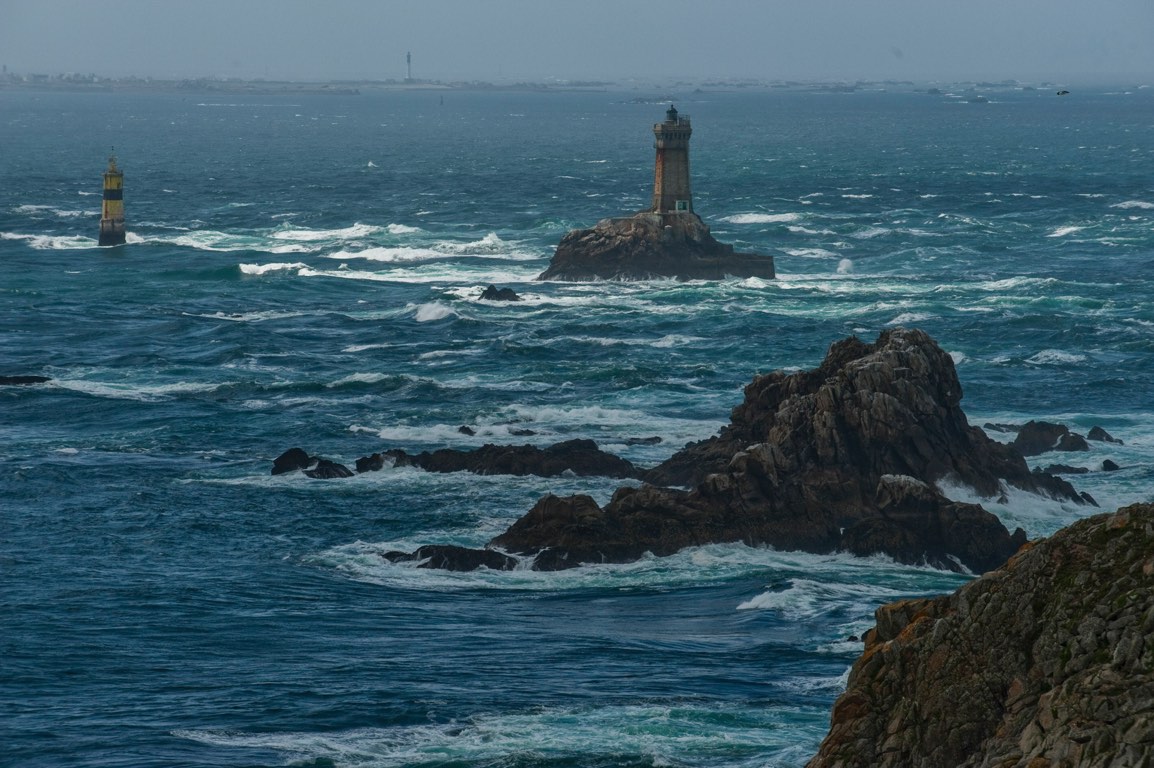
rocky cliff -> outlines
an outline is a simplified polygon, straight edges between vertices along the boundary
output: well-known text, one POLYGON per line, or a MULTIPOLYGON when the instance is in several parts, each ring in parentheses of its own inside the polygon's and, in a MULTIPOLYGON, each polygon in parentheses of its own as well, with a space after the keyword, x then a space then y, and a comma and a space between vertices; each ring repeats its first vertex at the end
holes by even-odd
POLYGON ((723 244, 714 239, 708 227, 696 214, 689 212, 666 214, 645 212, 630 217, 601 220, 594 228, 570 231, 561 240, 548 269, 539 276, 539 280, 587 281, 592 280, 634 280, 658 277, 672 277, 680 280, 703 279, 722 279, 728 276, 773 278, 775 274, 773 256, 736 253, 731 245, 723 244))
POLYGON ((807 768, 980 768, 1130 767, 1154 765, 1154 504, 1136 504, 1113 513, 1084 519, 1049 538, 1030 544, 1004 565, 947 596, 901 602, 877 609, 877 627, 866 634, 865 651, 853 667, 846 691, 834 705, 830 732, 807 768))

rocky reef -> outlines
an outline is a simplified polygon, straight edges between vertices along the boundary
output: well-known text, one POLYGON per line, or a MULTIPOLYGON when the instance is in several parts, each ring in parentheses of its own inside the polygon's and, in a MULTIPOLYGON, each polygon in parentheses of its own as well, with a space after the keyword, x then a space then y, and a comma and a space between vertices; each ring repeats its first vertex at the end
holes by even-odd
POLYGON ((718 242, 697 214, 690 212, 666 213, 642 212, 629 217, 604 219, 590 229, 572 230, 562 238, 548 268, 536 279, 574 281, 609 280, 634 280, 668 277, 684 280, 705 279, 712 280, 736 277, 775 278, 774 257, 736 252, 732 246, 718 242))
POLYGON ((557 570, 585 563, 628 562, 649 553, 665 556, 691 545, 734 542, 819 553, 844 550, 860 554, 885 553, 898 561, 980 572, 999 566, 1027 540, 1021 529, 1011 534, 994 515, 977 505, 950 501, 933 484, 942 480, 965 484, 996 501, 1007 485, 1077 503, 1087 502, 1064 479, 1030 471, 1020 453, 969 425, 960 407, 962 392, 952 360, 924 331, 898 328, 883 332, 873 345, 853 337, 834 343, 819 368, 787 375, 779 372, 757 377, 746 389, 744 402, 733 411, 731 423, 715 438, 690 445, 644 476, 649 485, 619 488, 604 509, 589 496, 547 497, 487 546, 532 559, 534 569, 557 570))
POLYGON ((833 708, 830 732, 807 768, 937 768, 941 766, 1019 768, 1146 766, 1154 764, 1154 504, 1138 504, 1082 520, 1048 538, 1028 545, 1004 565, 946 596, 905 601, 878 608, 876 628, 865 634, 865 650, 851 671, 847 688, 833 708))

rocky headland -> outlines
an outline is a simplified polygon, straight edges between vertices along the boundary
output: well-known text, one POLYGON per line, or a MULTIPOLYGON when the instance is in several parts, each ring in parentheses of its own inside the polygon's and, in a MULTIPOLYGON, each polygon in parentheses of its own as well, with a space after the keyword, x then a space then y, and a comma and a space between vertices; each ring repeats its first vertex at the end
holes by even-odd
POLYGON ((683 280, 707 279, 714 280, 730 277, 775 278, 774 259, 770 256, 735 252, 733 246, 717 241, 697 214, 690 212, 666 213, 644 212, 629 217, 604 219, 590 229, 572 230, 562 238, 548 268, 536 279, 572 281, 611 280, 638 280, 667 277, 683 280))
POLYGON ((904 601, 878 608, 876 628, 865 634, 865 652, 853 666, 846 689, 833 708, 830 732, 807 768, 939 768, 943 766, 1017 768, 1148 766, 1154 764, 1154 504, 1138 504, 1082 520, 1048 538, 1028 544, 1004 565, 946 596, 904 601))
POLYGON ((746 387, 744 402, 733 410, 731 422, 717 437, 692 444, 643 476, 647 485, 620 488, 604 508, 588 496, 547 497, 485 547, 532 560, 535 570, 556 570, 586 563, 629 562, 649 553, 667 555, 692 545, 730 542, 820 553, 843 550, 861 554, 882 553, 906 563, 926 563, 940 568, 981 572, 998 567, 1027 540, 1020 529, 1011 534, 995 516, 979 505, 950 501, 934 484, 944 480, 969 486, 997 503, 1008 486, 1075 503, 1093 503, 1062 479, 1030 470, 1019 452, 969 425, 960 406, 962 392, 952 360, 924 331, 899 328, 883 332, 873 345, 853 337, 834 343, 820 366, 810 371, 761 375, 746 387))

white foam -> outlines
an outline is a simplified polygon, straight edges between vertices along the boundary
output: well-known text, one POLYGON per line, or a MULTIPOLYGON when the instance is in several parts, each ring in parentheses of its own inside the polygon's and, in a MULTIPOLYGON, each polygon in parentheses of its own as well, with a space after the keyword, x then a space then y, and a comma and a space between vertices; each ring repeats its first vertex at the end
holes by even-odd
POLYGON ((841 259, 838 264, 837 270, 837 274, 846 275, 854 273, 854 262, 849 259, 841 259))
POLYGON ((872 194, 844 194, 840 197, 847 199, 869 199, 875 196, 872 194))
POLYGON ((450 317, 456 317, 457 313, 450 307, 438 302, 423 304, 417 306, 414 313, 414 319, 418 322, 427 322, 441 320, 450 317))
POLYGON ((398 224, 388 224, 387 229, 388 233, 393 235, 412 234, 424 231, 417 227, 398 224))
POLYGON ((153 384, 113 383, 89 380, 54 379, 49 385, 82 393, 95 397, 146 402, 154 402, 167 400, 181 395, 216 391, 219 385, 215 384, 187 382, 179 382, 167 384, 153 384))
POLYGON ((298 262, 293 263, 248 264, 243 263, 238 266, 242 274, 253 275, 263 275, 271 272, 295 270, 304 270, 308 265, 298 262))
POLYGON ((345 385, 363 383, 377 383, 390 377, 386 374, 380 373, 353 373, 326 385, 326 387, 331 388, 339 387, 345 385))
POLYGON ((1072 225, 1057 228, 1045 236, 1051 238, 1055 238, 1064 237, 1082 230, 1086 228, 1083 226, 1076 226, 1072 225))
POLYGON ((791 256, 802 258, 837 258, 837 254, 821 248, 783 248, 782 251, 791 256))
POLYGON ((935 315, 925 312, 907 312, 898 315, 886 323, 887 326, 913 325, 936 317, 935 315))
POLYGON ((873 238, 890 234, 892 230, 883 227, 871 226, 854 233, 850 235, 856 239, 873 239, 873 238))
POLYGON ((402 263, 419 262, 447 258, 449 254, 429 248, 403 247, 372 247, 359 251, 349 251, 343 250, 324 255, 328 258, 338 260, 361 259, 374 262, 393 263, 402 263))
POLYGON ((1127 210, 1133 209, 1150 210, 1154 210, 1154 203, 1137 200, 1131 200, 1112 205, 1109 207, 1127 210))
POLYGON ((94 248, 98 246, 97 240, 93 238, 80 236, 61 236, 22 234, 6 232, 0 232, 0 240, 21 240, 27 242, 30 247, 39 250, 77 250, 94 248))
POLYGON ((801 216, 796 213, 780 213, 776 214, 762 213, 743 213, 721 218, 720 221, 736 224, 757 224, 780 223, 792 223, 800 220, 801 216))
POLYGON ((358 239, 366 238, 384 231, 380 227, 358 223, 349 227, 327 230, 317 230, 302 228, 281 229, 271 233, 271 238, 279 240, 287 240, 305 242, 358 239))
POLYGON ((1072 353, 1061 350, 1053 349, 1044 349, 1027 359, 1026 362, 1038 365, 1057 365, 1061 366, 1085 362, 1087 360, 1087 356, 1077 353, 1072 353))

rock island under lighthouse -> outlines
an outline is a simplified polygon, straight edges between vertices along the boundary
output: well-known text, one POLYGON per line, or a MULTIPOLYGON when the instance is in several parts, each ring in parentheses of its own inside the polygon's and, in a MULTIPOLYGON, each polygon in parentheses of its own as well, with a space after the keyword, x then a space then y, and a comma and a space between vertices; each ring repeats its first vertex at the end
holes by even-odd
POLYGON ((633 280, 668 277, 684 280, 741 277, 774 278, 775 270, 773 256, 735 252, 731 245, 721 243, 713 238, 708 227, 693 210, 689 166, 689 142, 692 132, 690 119, 670 106, 665 121, 654 125, 656 157, 652 208, 628 217, 603 219, 591 229, 571 230, 561 239, 548 269, 539 276, 538 280, 633 280))

